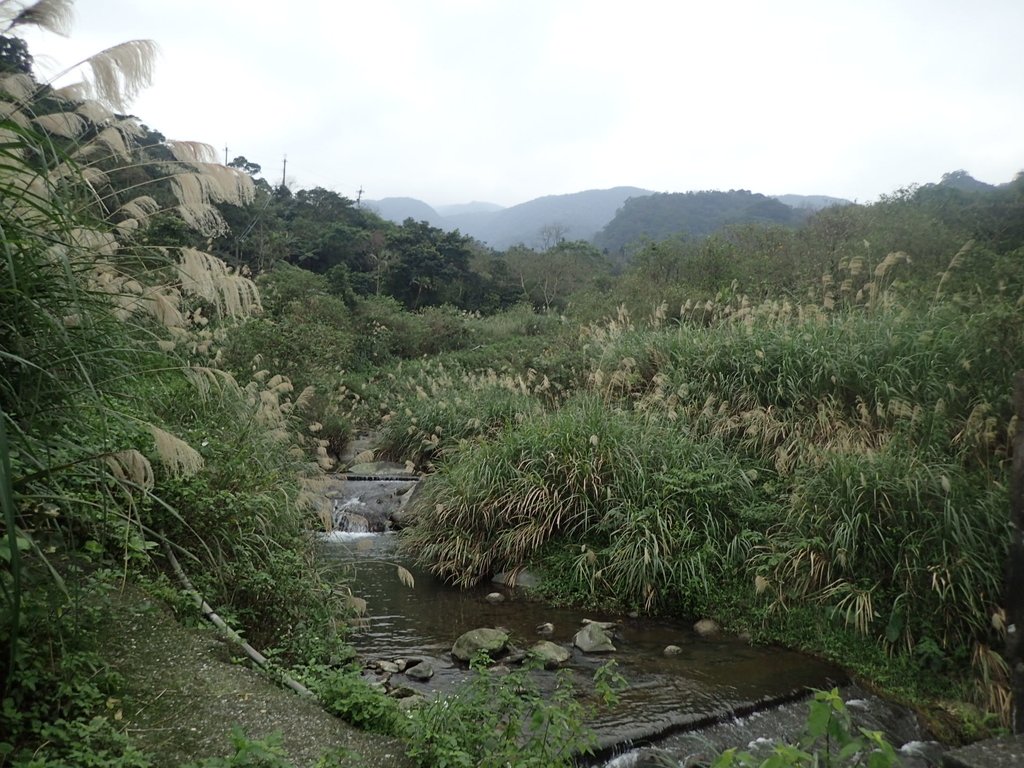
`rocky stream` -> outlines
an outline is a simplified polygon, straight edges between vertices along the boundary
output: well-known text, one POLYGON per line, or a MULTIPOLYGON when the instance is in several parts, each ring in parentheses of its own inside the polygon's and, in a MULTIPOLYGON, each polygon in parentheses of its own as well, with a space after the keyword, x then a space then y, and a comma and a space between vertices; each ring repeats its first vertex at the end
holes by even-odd
MULTIPOLYGON (((841 669, 786 649, 751 645, 746 638, 723 634, 713 623, 664 621, 633 616, 601 615, 549 605, 530 598, 529 591, 501 574, 494 583, 463 591, 441 584, 398 553, 392 519, 400 521, 417 480, 398 465, 375 464, 363 466, 328 490, 336 531, 323 536, 321 556, 367 606, 365 618, 351 638, 364 661, 367 679, 414 705, 415 700, 449 691, 470 675, 466 662, 453 655, 453 646, 463 634, 479 629, 491 630, 492 642, 499 634, 498 673, 521 662, 535 647, 556 655, 546 666, 570 670, 581 696, 588 696, 594 671, 611 658, 627 685, 614 709, 600 711, 588 724, 598 735, 599 747, 594 764, 625 768, 629 766, 696 766, 728 746, 767 750, 773 741, 797 736, 807 714, 806 697, 811 689, 839 686, 857 725, 884 731, 901 751, 905 766, 939 765, 942 749, 921 729, 913 715, 849 683, 841 669), (415 583, 399 577, 399 565, 411 574, 415 583), (587 647, 587 640, 597 641, 599 650, 587 647)), ((542 680, 553 686, 554 672, 537 671, 542 680)))

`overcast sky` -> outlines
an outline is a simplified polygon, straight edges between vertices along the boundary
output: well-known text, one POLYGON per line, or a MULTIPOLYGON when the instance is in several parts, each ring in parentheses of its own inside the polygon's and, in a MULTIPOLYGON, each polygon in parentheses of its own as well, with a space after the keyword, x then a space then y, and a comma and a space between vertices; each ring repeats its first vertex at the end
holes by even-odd
POLYGON ((662 191, 741 188, 768 193, 824 194, 866 201, 915 182, 937 181, 943 172, 963 168, 991 184, 1007 181, 1024 168, 1024 66, 1020 54, 1024 0, 615 0, 288 0, 78 0, 71 38, 32 36, 38 74, 50 73, 111 45, 131 39, 153 39, 161 49, 153 84, 132 105, 138 117, 170 138, 204 141, 261 164, 269 181, 279 181, 285 154, 290 186, 323 186, 353 198, 361 186, 367 198, 412 195, 435 205, 480 200, 510 205, 540 196, 627 184, 662 191))

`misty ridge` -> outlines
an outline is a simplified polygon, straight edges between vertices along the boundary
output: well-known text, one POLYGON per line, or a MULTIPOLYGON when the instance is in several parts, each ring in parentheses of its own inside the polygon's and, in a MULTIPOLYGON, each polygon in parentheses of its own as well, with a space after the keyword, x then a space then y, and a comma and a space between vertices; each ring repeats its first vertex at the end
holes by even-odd
MULTIPOLYGON (((544 251, 560 242, 588 241, 618 263, 628 262, 628 249, 637 243, 677 237, 703 238, 731 225, 754 224, 797 226, 813 214, 829 207, 850 205, 856 202, 834 196, 789 194, 769 195, 744 190, 718 191, 714 190, 662 193, 631 186, 618 186, 614 188, 544 196, 509 207, 480 201, 435 207, 414 197, 394 197, 363 201, 366 206, 385 219, 399 224, 411 218, 448 232, 457 231, 499 251, 520 245, 544 251)), ((923 188, 971 193, 990 192, 1008 186, 1010 182, 996 186, 978 180, 962 169, 945 173, 939 182, 923 184, 923 188)))
POLYGON ((433 207, 424 201, 409 197, 393 197, 364 201, 365 205, 385 219, 399 224, 410 218, 447 231, 458 231, 500 251, 516 245, 545 249, 561 241, 586 241, 611 254, 619 254, 631 243, 644 238, 656 240, 682 234, 699 237, 708 235, 727 225, 756 222, 789 225, 798 224, 811 213, 829 206, 851 204, 849 200, 821 195, 794 195, 768 196, 743 190, 660 193, 632 186, 621 186, 606 189, 545 196, 506 208, 493 203, 479 202, 433 207))

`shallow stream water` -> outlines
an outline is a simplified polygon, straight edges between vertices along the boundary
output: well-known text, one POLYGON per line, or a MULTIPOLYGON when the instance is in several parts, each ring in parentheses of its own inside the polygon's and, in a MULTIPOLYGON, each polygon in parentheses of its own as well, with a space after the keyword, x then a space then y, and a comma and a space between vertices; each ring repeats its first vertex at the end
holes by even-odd
POLYGON ((752 646, 744 640, 727 636, 702 640, 687 624, 646 620, 553 607, 524 598, 517 590, 491 585, 460 591, 440 583, 408 562, 400 563, 412 571, 416 582, 410 590, 397 577, 396 535, 380 534, 324 542, 324 556, 337 573, 368 606, 363 625, 349 638, 365 660, 430 659, 437 673, 426 684, 404 679, 402 684, 426 693, 451 688, 468 675, 466 668, 451 658, 452 643, 463 633, 478 627, 504 627, 523 649, 543 638, 572 649, 572 640, 584 618, 620 622, 614 636, 615 654, 584 654, 575 649, 568 665, 584 690, 597 668, 611 657, 629 684, 614 709, 600 713, 592 724, 606 743, 637 739, 726 714, 765 699, 785 698, 808 687, 827 687, 842 681, 842 673, 834 667, 786 650, 752 646), (553 635, 542 637, 535 629, 546 621, 555 625, 553 635), (507 600, 493 605, 484 598, 493 591, 502 591, 507 600), (683 652, 674 656, 663 655, 666 645, 679 645, 683 652))
MULTIPOLYGON (((689 623, 635 618, 554 607, 527 598, 520 590, 489 584, 462 591, 441 583, 397 553, 397 534, 334 534, 326 536, 321 547, 326 564, 368 605, 363 625, 349 637, 366 662, 418 659, 431 661, 437 673, 425 684, 400 675, 402 685, 427 695, 449 690, 470 673, 450 656, 452 644, 463 632, 480 627, 502 627, 509 632, 515 645, 524 649, 544 638, 573 651, 567 666, 584 697, 595 670, 611 658, 628 684, 614 709, 600 711, 590 723, 606 756, 627 751, 607 765, 684 765, 699 752, 757 741, 766 733, 795 736, 806 713, 806 702, 786 703, 800 698, 809 688, 828 688, 847 682, 844 673, 834 666, 785 649, 753 646, 743 639, 724 635, 713 639, 700 638, 689 623), (584 654, 571 646, 584 618, 618 623, 613 639, 617 650, 610 654, 584 654), (411 571, 416 581, 413 588, 403 585, 395 569, 399 564, 411 571), (552 634, 541 636, 536 627, 549 622, 555 626, 552 634), (485 597, 496 590, 506 597, 502 602, 490 603, 485 597), (683 651, 674 657, 663 654, 667 645, 678 645, 683 651), (658 738, 657 750, 629 749, 647 743, 658 738)), ((864 712, 889 712, 881 718, 895 725, 899 719, 880 701, 854 688, 846 696, 856 698, 864 712)), ((920 731, 903 722, 894 737, 898 744, 924 738, 920 731)), ((540 673, 546 684, 553 685, 553 675, 540 673)))

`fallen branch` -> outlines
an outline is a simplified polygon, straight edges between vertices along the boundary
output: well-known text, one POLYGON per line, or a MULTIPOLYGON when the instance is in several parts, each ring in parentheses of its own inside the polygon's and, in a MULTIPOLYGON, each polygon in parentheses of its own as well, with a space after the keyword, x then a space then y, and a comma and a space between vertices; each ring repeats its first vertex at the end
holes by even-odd
MULTIPOLYGON (((186 591, 193 600, 205 618, 211 622, 244 651, 249 658, 261 668, 268 670, 269 660, 243 639, 241 635, 227 624, 202 597, 195 588, 181 567, 169 544, 165 540, 164 551, 176 575, 186 591)), ((316 699, 315 694, 303 685, 285 673, 280 672, 283 684, 300 695, 316 699)))

